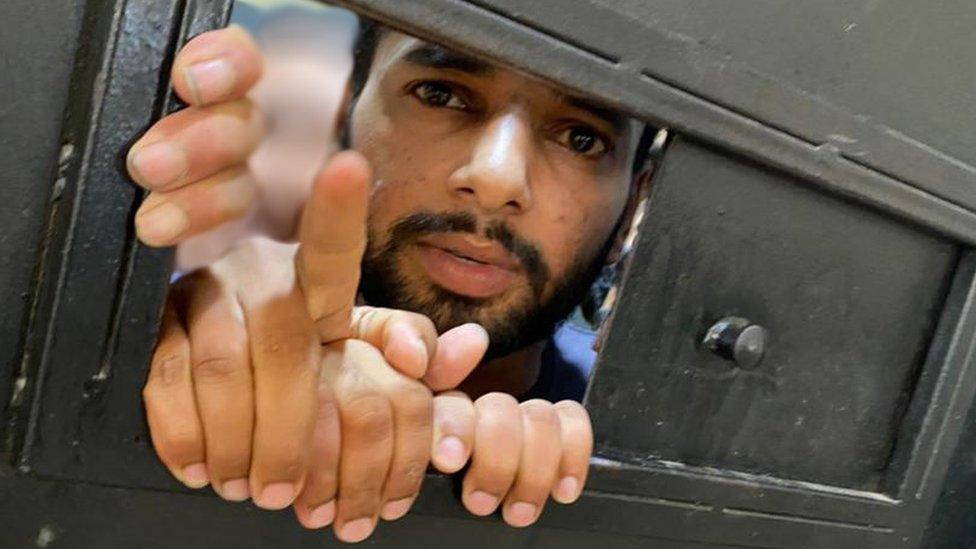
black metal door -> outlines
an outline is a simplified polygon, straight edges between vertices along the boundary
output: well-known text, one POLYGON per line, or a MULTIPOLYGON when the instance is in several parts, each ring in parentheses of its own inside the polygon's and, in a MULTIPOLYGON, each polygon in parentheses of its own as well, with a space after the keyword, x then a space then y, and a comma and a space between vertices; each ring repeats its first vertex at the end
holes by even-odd
MULTIPOLYGON (((929 42, 972 51, 972 37, 952 32, 976 11, 964 3, 918 15, 906 1, 872 9, 870 0, 787 12, 759 0, 718 9, 708 3, 575 1, 345 0, 336 2, 413 32, 528 70, 672 130, 675 135, 658 170, 641 234, 587 399, 597 433, 598 451, 586 493, 576 506, 548 510, 538 526, 524 532, 466 515, 454 498, 452 479, 431 475, 410 518, 382 526, 369 543, 384 546, 550 547, 914 547, 922 544, 933 507, 946 484, 948 502, 960 500, 944 481, 954 451, 953 472, 963 475, 971 436, 956 450, 976 384, 973 362, 976 306, 976 177, 971 134, 961 129, 976 100, 963 84, 976 75, 976 65, 933 68, 929 42), (940 103, 918 102, 903 93, 871 105, 869 97, 900 81, 891 53, 869 47, 910 14, 921 54, 900 67, 921 70, 965 97, 940 92, 940 103), (765 356, 757 366, 715 356, 700 343, 711 326, 728 317, 743 318, 767 331, 765 356), (873 67, 868 82, 837 61, 840 52, 857 68, 873 67), (792 40, 780 53, 768 51, 783 36, 792 40), (868 36, 845 37, 860 26, 868 36)), ((167 90, 167 63, 182 40, 226 22, 230 0, 115 0, 40 4, 13 1, 0 8, 5 69, 0 134, 4 183, 3 296, 0 385, 5 469, 0 470, 0 546, 90 547, 318 546, 334 542, 329 534, 302 532, 288 512, 270 513, 182 490, 157 462, 148 444, 140 394, 169 268, 168 254, 142 248, 132 241, 131 216, 141 196, 122 177, 122 151, 153 119, 174 106, 167 90), (57 29, 39 41, 36 29, 57 29)), ((966 546, 970 531, 942 504, 928 546, 966 546)))

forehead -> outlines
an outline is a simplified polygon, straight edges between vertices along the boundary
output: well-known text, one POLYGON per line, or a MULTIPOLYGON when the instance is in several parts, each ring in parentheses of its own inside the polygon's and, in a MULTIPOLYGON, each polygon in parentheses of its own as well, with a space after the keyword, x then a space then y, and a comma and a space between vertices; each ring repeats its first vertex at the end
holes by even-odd
POLYGON ((549 99, 589 113, 602 119, 613 126, 621 134, 632 134, 636 143, 644 127, 643 123, 616 110, 602 106, 597 102, 583 96, 568 93, 553 85, 520 72, 474 56, 392 30, 385 30, 378 42, 372 68, 383 71, 403 64, 435 70, 452 71, 487 80, 510 80, 527 82, 536 94, 542 95, 549 99))

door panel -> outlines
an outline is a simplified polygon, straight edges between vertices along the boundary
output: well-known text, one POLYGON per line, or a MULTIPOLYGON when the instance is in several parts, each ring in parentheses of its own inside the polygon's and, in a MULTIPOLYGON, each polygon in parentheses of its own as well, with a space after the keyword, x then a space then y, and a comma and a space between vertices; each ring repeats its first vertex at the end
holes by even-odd
POLYGON ((780 174, 679 138, 670 146, 654 186, 636 254, 623 293, 629 297, 618 309, 587 404, 625 414, 626 419, 604 415, 596 426, 602 450, 773 476, 866 491, 878 491, 905 407, 940 312, 957 259, 955 244, 883 215, 821 193, 780 174), (708 328, 725 317, 743 317, 767 330, 766 353, 759 366, 744 368, 705 349, 701 342, 708 328))
MULTIPOLYGON (((0 411, 9 400, 21 374, 24 329, 32 310, 32 288, 41 267, 38 263, 38 250, 45 241, 43 228, 56 187, 64 182, 60 173, 62 150, 61 134, 63 113, 68 102, 70 79, 77 48, 84 2, 79 0, 48 3, 41 8, 32 0, 8 0, 0 3, 0 21, 15 21, 19 27, 45 29, 44 33, 0 32, 0 112, 0 219, 3 223, 0 239, 0 302, 3 306, 0 321, 0 411), (40 58, 44 63, 32 62, 40 58)), ((0 454, 7 450, 0 442, 0 454)), ((74 151, 63 149, 67 156, 74 151)))
POLYGON ((137 486, 141 483, 173 485, 149 449, 140 391, 145 379, 170 270, 170 251, 144 248, 135 241, 131 221, 143 195, 124 173, 125 149, 163 112, 177 107, 167 90, 169 65, 174 51, 187 37, 225 24, 230 7, 230 0, 169 1, 96 3, 89 5, 84 33, 92 42, 75 73, 76 96, 65 127, 76 153, 65 169, 67 182, 61 198, 63 206, 51 218, 44 276, 37 290, 38 311, 26 349, 27 374, 21 404, 13 410, 9 439, 23 438, 17 466, 48 477, 137 486))
MULTIPOLYGON (((643 46, 681 43, 635 11, 614 34, 593 33, 593 0, 540 3, 524 10, 506 0, 342 0, 338 2, 402 27, 537 74, 670 129, 678 136, 668 150, 587 403, 600 441, 586 493, 575 507, 550 507, 534 530, 513 531, 494 519, 472 519, 459 507, 452 478, 431 475, 409 520, 381 527, 373 544, 393 547, 454 542, 479 547, 877 547, 916 546, 940 489, 976 386, 976 255, 967 248, 976 242, 976 196, 963 184, 972 170, 922 143, 891 136, 871 140, 873 162, 888 171, 850 160, 837 149, 782 129, 827 120, 819 127, 861 123, 852 114, 827 111, 800 90, 776 95, 797 118, 779 127, 761 121, 750 106, 718 104, 656 75, 654 64, 667 62, 685 73, 703 70, 709 86, 738 86, 746 71, 721 72, 714 55, 670 56, 643 46), (768 330, 768 349, 759 367, 745 370, 704 352, 699 344, 709 327, 728 315, 746 318, 768 330), (627 55, 609 54, 596 37, 612 36, 629 47, 627 55), (934 180, 906 184, 903 177, 920 169, 934 180), (540 25, 538 15, 555 11, 563 15, 540 25)), ((49 217, 33 301, 36 315, 20 324, 25 329, 23 398, 4 410, 3 436, 17 452, 18 476, 0 472, 0 507, 0 545, 38 543, 54 534, 67 546, 318 546, 334 542, 329 534, 301 532, 288 513, 261 513, 249 505, 231 506, 206 493, 188 494, 158 463, 148 443, 140 393, 169 273, 169 254, 138 247, 129 228, 141 194, 126 183, 122 161, 126 145, 160 114, 175 106, 166 93, 168 61, 184 38, 223 24, 230 7, 229 0, 120 1, 87 4, 84 53, 78 61, 65 128, 77 152, 64 166, 63 206, 49 217)))

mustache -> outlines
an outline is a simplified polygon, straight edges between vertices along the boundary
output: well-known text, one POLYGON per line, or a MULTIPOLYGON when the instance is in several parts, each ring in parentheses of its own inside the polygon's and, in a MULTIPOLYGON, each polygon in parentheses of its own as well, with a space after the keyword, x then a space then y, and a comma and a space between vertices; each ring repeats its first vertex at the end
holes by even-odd
POLYGON ((511 231, 503 222, 497 221, 489 223, 483 232, 479 232, 477 219, 473 214, 465 212, 446 212, 440 213, 421 211, 404 217, 394 222, 390 230, 391 242, 405 243, 427 235, 442 233, 465 233, 474 234, 496 242, 517 258, 526 272, 533 289, 538 296, 549 278, 549 270, 537 246, 511 231))

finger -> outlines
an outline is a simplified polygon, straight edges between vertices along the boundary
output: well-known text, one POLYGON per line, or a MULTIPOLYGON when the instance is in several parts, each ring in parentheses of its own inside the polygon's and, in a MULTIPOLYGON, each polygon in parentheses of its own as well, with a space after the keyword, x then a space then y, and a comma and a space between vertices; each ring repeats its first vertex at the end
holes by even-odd
POLYGON ((234 25, 227 28, 203 33, 188 42, 175 58, 172 70, 172 85, 181 98, 189 104, 198 106, 242 98, 260 78, 263 68, 262 56, 256 43, 243 28, 234 25))
POLYGON ((382 503, 382 489, 392 461, 394 442, 392 406, 388 400, 360 370, 361 365, 383 359, 376 349, 359 340, 345 340, 328 346, 337 352, 327 352, 323 359, 323 374, 325 381, 333 387, 338 405, 341 424, 339 491, 334 529, 336 536, 343 541, 356 542, 367 538, 375 528, 382 503))
POLYGON ((415 379, 421 378, 427 370, 428 357, 434 356, 437 346, 437 329, 429 318, 421 314, 400 310, 363 306, 353 308, 352 319, 352 336, 365 341, 382 351, 389 365, 401 373, 415 379))
POLYGON ((250 485, 255 504, 266 509, 282 509, 292 504, 302 490, 310 456, 308 450, 315 424, 317 408, 319 345, 298 287, 293 282, 291 290, 265 296, 258 302, 250 302, 255 296, 244 297, 245 320, 249 331, 254 380, 255 414, 250 485))
POLYGON ((302 525, 310 529, 317 529, 325 527, 332 523, 335 517, 336 509, 335 499, 338 479, 340 432, 339 412, 331 389, 328 384, 320 382, 318 392, 318 411, 310 449, 311 459, 304 489, 294 505, 297 518, 302 525))
POLYGON ((263 134, 263 123, 259 112, 248 99, 206 107, 186 109, 169 115, 159 121, 130 148, 127 157, 128 172, 134 181, 144 188, 155 191, 170 191, 198 181, 234 166, 243 165, 256 147, 263 134))
POLYGON ((574 401, 564 401, 557 403, 554 407, 560 419, 562 455, 560 463, 557 483, 552 492, 553 499, 560 503, 568 504, 576 501, 579 497, 585 484, 589 465, 589 461, 593 447, 593 435, 591 423, 586 408, 574 401))
POLYGON ((462 500, 466 508, 472 513, 479 516, 485 516, 494 512, 514 481, 520 461, 523 436, 521 419, 517 401, 510 395, 499 393, 489 393, 475 401, 476 418, 475 439, 472 464, 463 481, 462 500))
POLYGON ((179 320, 174 303, 175 297, 171 291, 163 315, 158 342, 151 363, 147 383, 143 390, 143 395, 152 442, 159 458, 176 478, 191 488, 202 488, 209 483, 205 461, 205 446, 203 432, 197 413, 190 368, 190 352, 188 338, 179 320))
POLYGON ((255 182, 244 168, 235 168, 220 173, 190 186, 165 193, 152 193, 141 205, 135 219, 137 234, 142 242, 153 247, 171 246, 230 220, 242 217, 249 209, 255 196, 255 182))
POLYGON ((476 418, 474 404, 468 396, 458 391, 453 391, 434 396, 434 429, 432 441, 432 463, 441 472, 450 474, 459 471, 468 461, 474 442, 475 420, 476 418))
POLYGON ((372 177, 369 165, 359 153, 347 151, 336 155, 317 177, 302 217, 300 232, 301 245, 297 260, 298 271, 305 293, 309 310, 323 342, 328 343, 351 336, 351 315, 359 283, 360 265, 365 247, 366 218, 369 186, 372 177))
POLYGON ((205 270, 179 281, 192 289, 187 298, 187 320, 194 391, 205 440, 208 473, 215 491, 223 498, 232 501, 244 501, 250 497, 248 479, 250 464, 253 423, 253 401, 251 367, 246 332, 239 304, 221 287, 213 276, 205 270))
POLYGON ((523 443, 519 468, 514 485, 506 497, 502 514, 505 522, 514 527, 526 527, 535 522, 542 510, 554 485, 562 454, 559 418, 550 402, 539 400, 531 400, 520 404, 523 429, 523 443))
POLYGON ((423 379, 424 383, 434 391, 442 391, 455 388, 474 370, 482 360, 489 344, 489 338, 487 333, 480 325, 471 323, 462 325, 447 331, 439 337, 435 354, 428 367, 427 372, 423 379))
POLYGON ((397 372, 384 362, 377 361, 364 368, 387 397, 392 406, 394 429, 393 457, 383 490, 382 499, 384 503, 379 516, 388 521, 396 520, 407 514, 419 491, 430 459, 433 413, 433 395, 426 386, 397 372))

